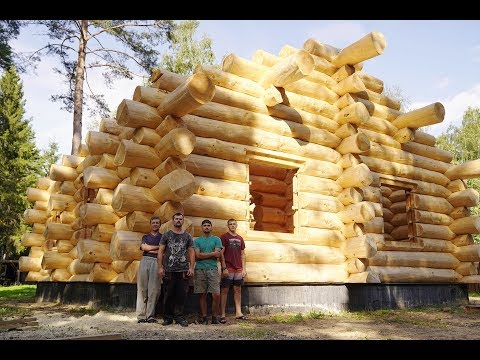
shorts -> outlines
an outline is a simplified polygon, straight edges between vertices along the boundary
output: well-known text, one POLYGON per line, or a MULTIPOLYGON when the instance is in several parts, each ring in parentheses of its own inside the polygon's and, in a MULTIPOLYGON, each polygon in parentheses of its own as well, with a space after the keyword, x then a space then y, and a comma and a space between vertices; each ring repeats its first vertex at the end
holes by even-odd
POLYGON ((218 269, 198 269, 200 270, 195 270, 194 275, 194 293, 211 293, 218 294, 220 291, 220 277, 218 269))
POLYGON ((229 274, 225 277, 222 278, 221 285, 222 289, 223 287, 238 286, 242 286, 244 282, 242 275, 243 268, 238 269, 228 268, 228 272, 229 274))

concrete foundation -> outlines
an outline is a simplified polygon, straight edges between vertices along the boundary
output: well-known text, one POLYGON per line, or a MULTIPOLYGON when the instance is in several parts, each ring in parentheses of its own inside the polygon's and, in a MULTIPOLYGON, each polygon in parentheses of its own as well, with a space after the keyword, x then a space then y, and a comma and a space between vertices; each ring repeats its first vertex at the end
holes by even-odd
MULTIPOLYGON (((277 284, 247 285, 242 288, 242 308, 248 313, 301 312, 316 311, 354 311, 407 308, 430 306, 468 305, 468 284, 446 283, 403 283, 401 284, 311 284, 307 285, 287 284, 277 284)), ((134 310, 136 301, 136 284, 119 284, 76 282, 67 283, 63 282, 38 282, 36 296, 36 302, 57 302, 68 304, 88 305, 94 307, 108 307, 134 310)), ((198 298, 191 289, 186 305, 186 313, 198 313, 198 298)), ((234 312, 233 293, 231 288, 227 305, 228 314, 234 312)), ((158 316, 162 313, 162 297, 161 295, 157 309, 158 316)))

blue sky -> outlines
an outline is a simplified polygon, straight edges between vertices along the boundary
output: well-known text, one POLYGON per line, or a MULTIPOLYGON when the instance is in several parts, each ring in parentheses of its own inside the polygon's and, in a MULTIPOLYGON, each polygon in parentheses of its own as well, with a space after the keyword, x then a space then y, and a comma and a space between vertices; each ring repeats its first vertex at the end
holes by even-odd
MULTIPOLYGON (((300 49, 307 38, 313 37, 321 42, 340 48, 347 46, 372 31, 382 32, 387 40, 384 54, 365 62, 364 71, 384 81, 386 86, 400 88, 403 95, 410 100, 410 108, 414 109, 439 101, 445 106, 446 113, 444 123, 431 126, 426 130, 437 137, 451 124, 459 125, 468 106, 480 106, 480 20, 389 20, 383 21, 343 20, 201 20, 198 35, 205 34, 213 40, 213 48, 218 62, 225 54, 233 53, 250 60, 257 48, 277 55, 285 43, 300 49)), ((36 74, 22 74, 26 103, 27 117, 31 117, 38 146, 43 149, 51 138, 59 143, 61 154, 70 154, 72 130, 72 115, 60 109, 60 104, 49 101, 50 95, 60 93, 63 85, 62 80, 50 70, 56 65, 54 58, 45 58, 37 69, 36 74)), ((141 80, 122 80, 115 83, 113 89, 107 89, 100 79, 90 78, 91 84, 104 93, 111 109, 116 109, 124 98, 131 99, 136 86, 141 84, 141 80)), ((42 43, 35 30, 25 31, 12 44, 15 51, 24 51, 38 49, 42 43)), ((84 112, 84 136, 88 128, 88 124, 100 118, 90 118, 88 112, 84 112)))

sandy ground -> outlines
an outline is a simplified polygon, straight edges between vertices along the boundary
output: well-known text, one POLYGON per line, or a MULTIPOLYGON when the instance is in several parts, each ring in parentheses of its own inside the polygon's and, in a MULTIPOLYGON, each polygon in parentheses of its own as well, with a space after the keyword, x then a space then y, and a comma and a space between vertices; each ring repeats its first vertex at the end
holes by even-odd
MULTIPOLYGON (((0 340, 33 340, 72 339, 80 337, 112 334, 124 340, 480 340, 480 309, 472 309, 465 307, 424 308, 404 310, 329 314, 324 313, 296 314, 279 313, 267 316, 249 315, 249 319, 245 321, 236 320, 233 316, 228 316, 226 324, 214 325, 197 325, 193 316, 189 318, 190 325, 185 328, 178 325, 162 326, 160 318, 158 323, 148 324, 144 323, 138 324, 133 311, 96 311, 83 307, 50 303, 21 302, 11 303, 3 301, 0 306, 15 306, 26 311, 38 320, 38 327, 26 330, 0 331, 0 340)), ((470 304, 480 304, 480 298, 472 298, 470 304)), ((21 317, 21 315, 2 319, 7 320, 21 317)))

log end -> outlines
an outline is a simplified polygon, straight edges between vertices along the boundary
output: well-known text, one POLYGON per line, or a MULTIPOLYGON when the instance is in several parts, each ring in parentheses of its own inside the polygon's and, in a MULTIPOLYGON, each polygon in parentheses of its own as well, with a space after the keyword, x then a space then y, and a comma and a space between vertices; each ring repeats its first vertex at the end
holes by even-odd
POLYGON ((296 62, 299 68, 299 69, 303 75, 308 76, 314 69, 314 65, 315 65, 313 57, 307 51, 303 50, 299 50, 296 54, 295 56, 296 58, 296 62))
POLYGON ((191 76, 188 86, 189 91, 193 98, 200 103, 203 104, 210 102, 213 98, 215 93, 215 85, 211 79, 206 74, 202 72, 198 72, 191 76))
POLYGON ((117 109, 117 117, 116 117, 118 125, 126 125, 128 121, 128 110, 127 101, 129 101, 128 99, 124 99, 119 105, 117 109))
POLYGON ((382 54, 383 53, 386 46, 386 42, 385 38, 383 34, 379 32, 372 32, 368 35, 370 35, 372 43, 378 55, 382 54))
POLYGON ((435 104, 434 102, 434 112, 437 119, 441 122, 444 120, 445 114, 445 110, 444 106, 440 102, 436 102, 435 104))

